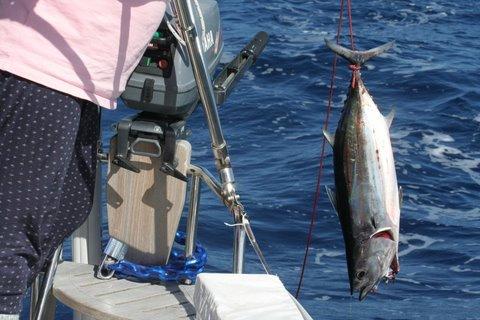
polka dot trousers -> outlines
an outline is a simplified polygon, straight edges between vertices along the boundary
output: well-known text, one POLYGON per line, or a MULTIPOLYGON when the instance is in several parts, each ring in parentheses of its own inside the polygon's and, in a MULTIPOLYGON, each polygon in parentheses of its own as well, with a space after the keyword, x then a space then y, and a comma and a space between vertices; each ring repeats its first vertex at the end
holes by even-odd
POLYGON ((42 86, 0 70, 0 314, 19 314, 21 307, 21 302, 27 288, 44 266, 59 244, 84 222, 89 212, 93 201, 97 142, 99 135, 99 112, 94 104, 42 86))

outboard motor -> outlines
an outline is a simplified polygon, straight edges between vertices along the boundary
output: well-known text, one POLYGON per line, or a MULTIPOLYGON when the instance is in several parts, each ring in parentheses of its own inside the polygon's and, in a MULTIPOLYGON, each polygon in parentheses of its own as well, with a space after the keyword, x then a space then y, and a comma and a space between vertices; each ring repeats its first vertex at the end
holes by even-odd
MULTIPOLYGON (((166 12, 164 20, 153 37, 141 61, 129 79, 125 90, 121 97, 128 107, 158 114, 166 118, 182 120, 189 116, 198 104, 198 91, 185 46, 180 43, 181 39, 173 17, 173 12, 166 12)), ((213 0, 198 0, 199 6, 195 6, 195 22, 201 35, 203 50, 203 56, 212 76, 220 60, 223 49, 223 43, 218 4, 213 0)))

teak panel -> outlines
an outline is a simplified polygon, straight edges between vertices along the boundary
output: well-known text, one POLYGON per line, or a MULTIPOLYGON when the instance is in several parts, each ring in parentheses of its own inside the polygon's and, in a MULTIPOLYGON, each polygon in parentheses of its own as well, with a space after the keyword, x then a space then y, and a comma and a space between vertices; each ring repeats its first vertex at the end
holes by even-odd
MULTIPOLYGON (((136 155, 131 155, 130 162, 141 170, 139 174, 117 166, 109 162, 107 181, 107 201, 109 230, 110 236, 128 245, 127 259, 131 261, 146 265, 161 265, 167 262, 185 203, 187 183, 165 174, 159 170, 162 159, 158 158, 136 155)), ((191 156, 191 144, 185 140, 178 140, 176 146, 176 153, 175 158, 178 162, 177 169, 186 175, 191 156)), ((111 154, 114 154, 116 146, 116 137, 111 140, 111 154)))

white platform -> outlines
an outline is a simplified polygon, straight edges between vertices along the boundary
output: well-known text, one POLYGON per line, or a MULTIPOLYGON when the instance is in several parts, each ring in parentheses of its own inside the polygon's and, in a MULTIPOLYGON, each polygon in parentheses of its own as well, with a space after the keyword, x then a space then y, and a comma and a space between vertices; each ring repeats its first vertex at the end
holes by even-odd
POLYGON ((280 280, 277 276, 260 274, 230 274, 204 273, 199 275, 195 286, 194 299, 194 305, 197 313, 196 320, 258 320, 262 319, 275 320, 298 320, 311 319, 297 303, 285 288, 280 280))
POLYGON ((94 266, 69 262, 64 262, 59 265, 54 282, 53 293, 58 300, 75 310, 94 319, 109 320, 162 320, 195 319, 195 311, 192 304, 194 286, 189 286, 173 284, 157 285, 113 279, 109 280, 100 280, 94 277, 94 266))

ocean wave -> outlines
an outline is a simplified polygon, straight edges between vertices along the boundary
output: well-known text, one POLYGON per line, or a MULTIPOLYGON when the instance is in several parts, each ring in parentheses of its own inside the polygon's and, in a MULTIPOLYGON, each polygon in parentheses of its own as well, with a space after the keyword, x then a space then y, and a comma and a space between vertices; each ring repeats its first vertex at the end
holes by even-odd
POLYGON ((472 180, 480 186, 480 153, 476 150, 468 152, 452 145, 455 141, 450 135, 443 133, 430 130, 423 133, 423 137, 421 141, 423 148, 427 153, 432 161, 441 164, 443 167, 457 169, 463 171, 469 175, 472 180))
POLYGON ((407 247, 399 251, 399 257, 405 256, 417 250, 422 250, 427 248, 437 242, 442 242, 445 240, 439 239, 435 239, 435 238, 423 235, 410 233, 408 234, 400 234, 400 244, 407 247))
POLYGON ((458 265, 448 268, 451 270, 451 271, 463 273, 465 272, 469 272, 480 273, 480 270, 478 269, 472 269, 464 266, 458 265))
POLYGON ((475 226, 480 226, 480 208, 463 209, 457 208, 448 208, 444 206, 421 204, 414 204, 417 206, 417 210, 426 213, 421 218, 428 221, 431 221, 446 224, 444 225, 475 226))
POLYGON ((324 257, 331 258, 342 256, 344 255, 344 252, 342 251, 338 251, 330 250, 322 248, 323 249, 320 249, 316 250, 315 255, 315 264, 319 265, 323 265, 326 263, 322 261, 324 257))

